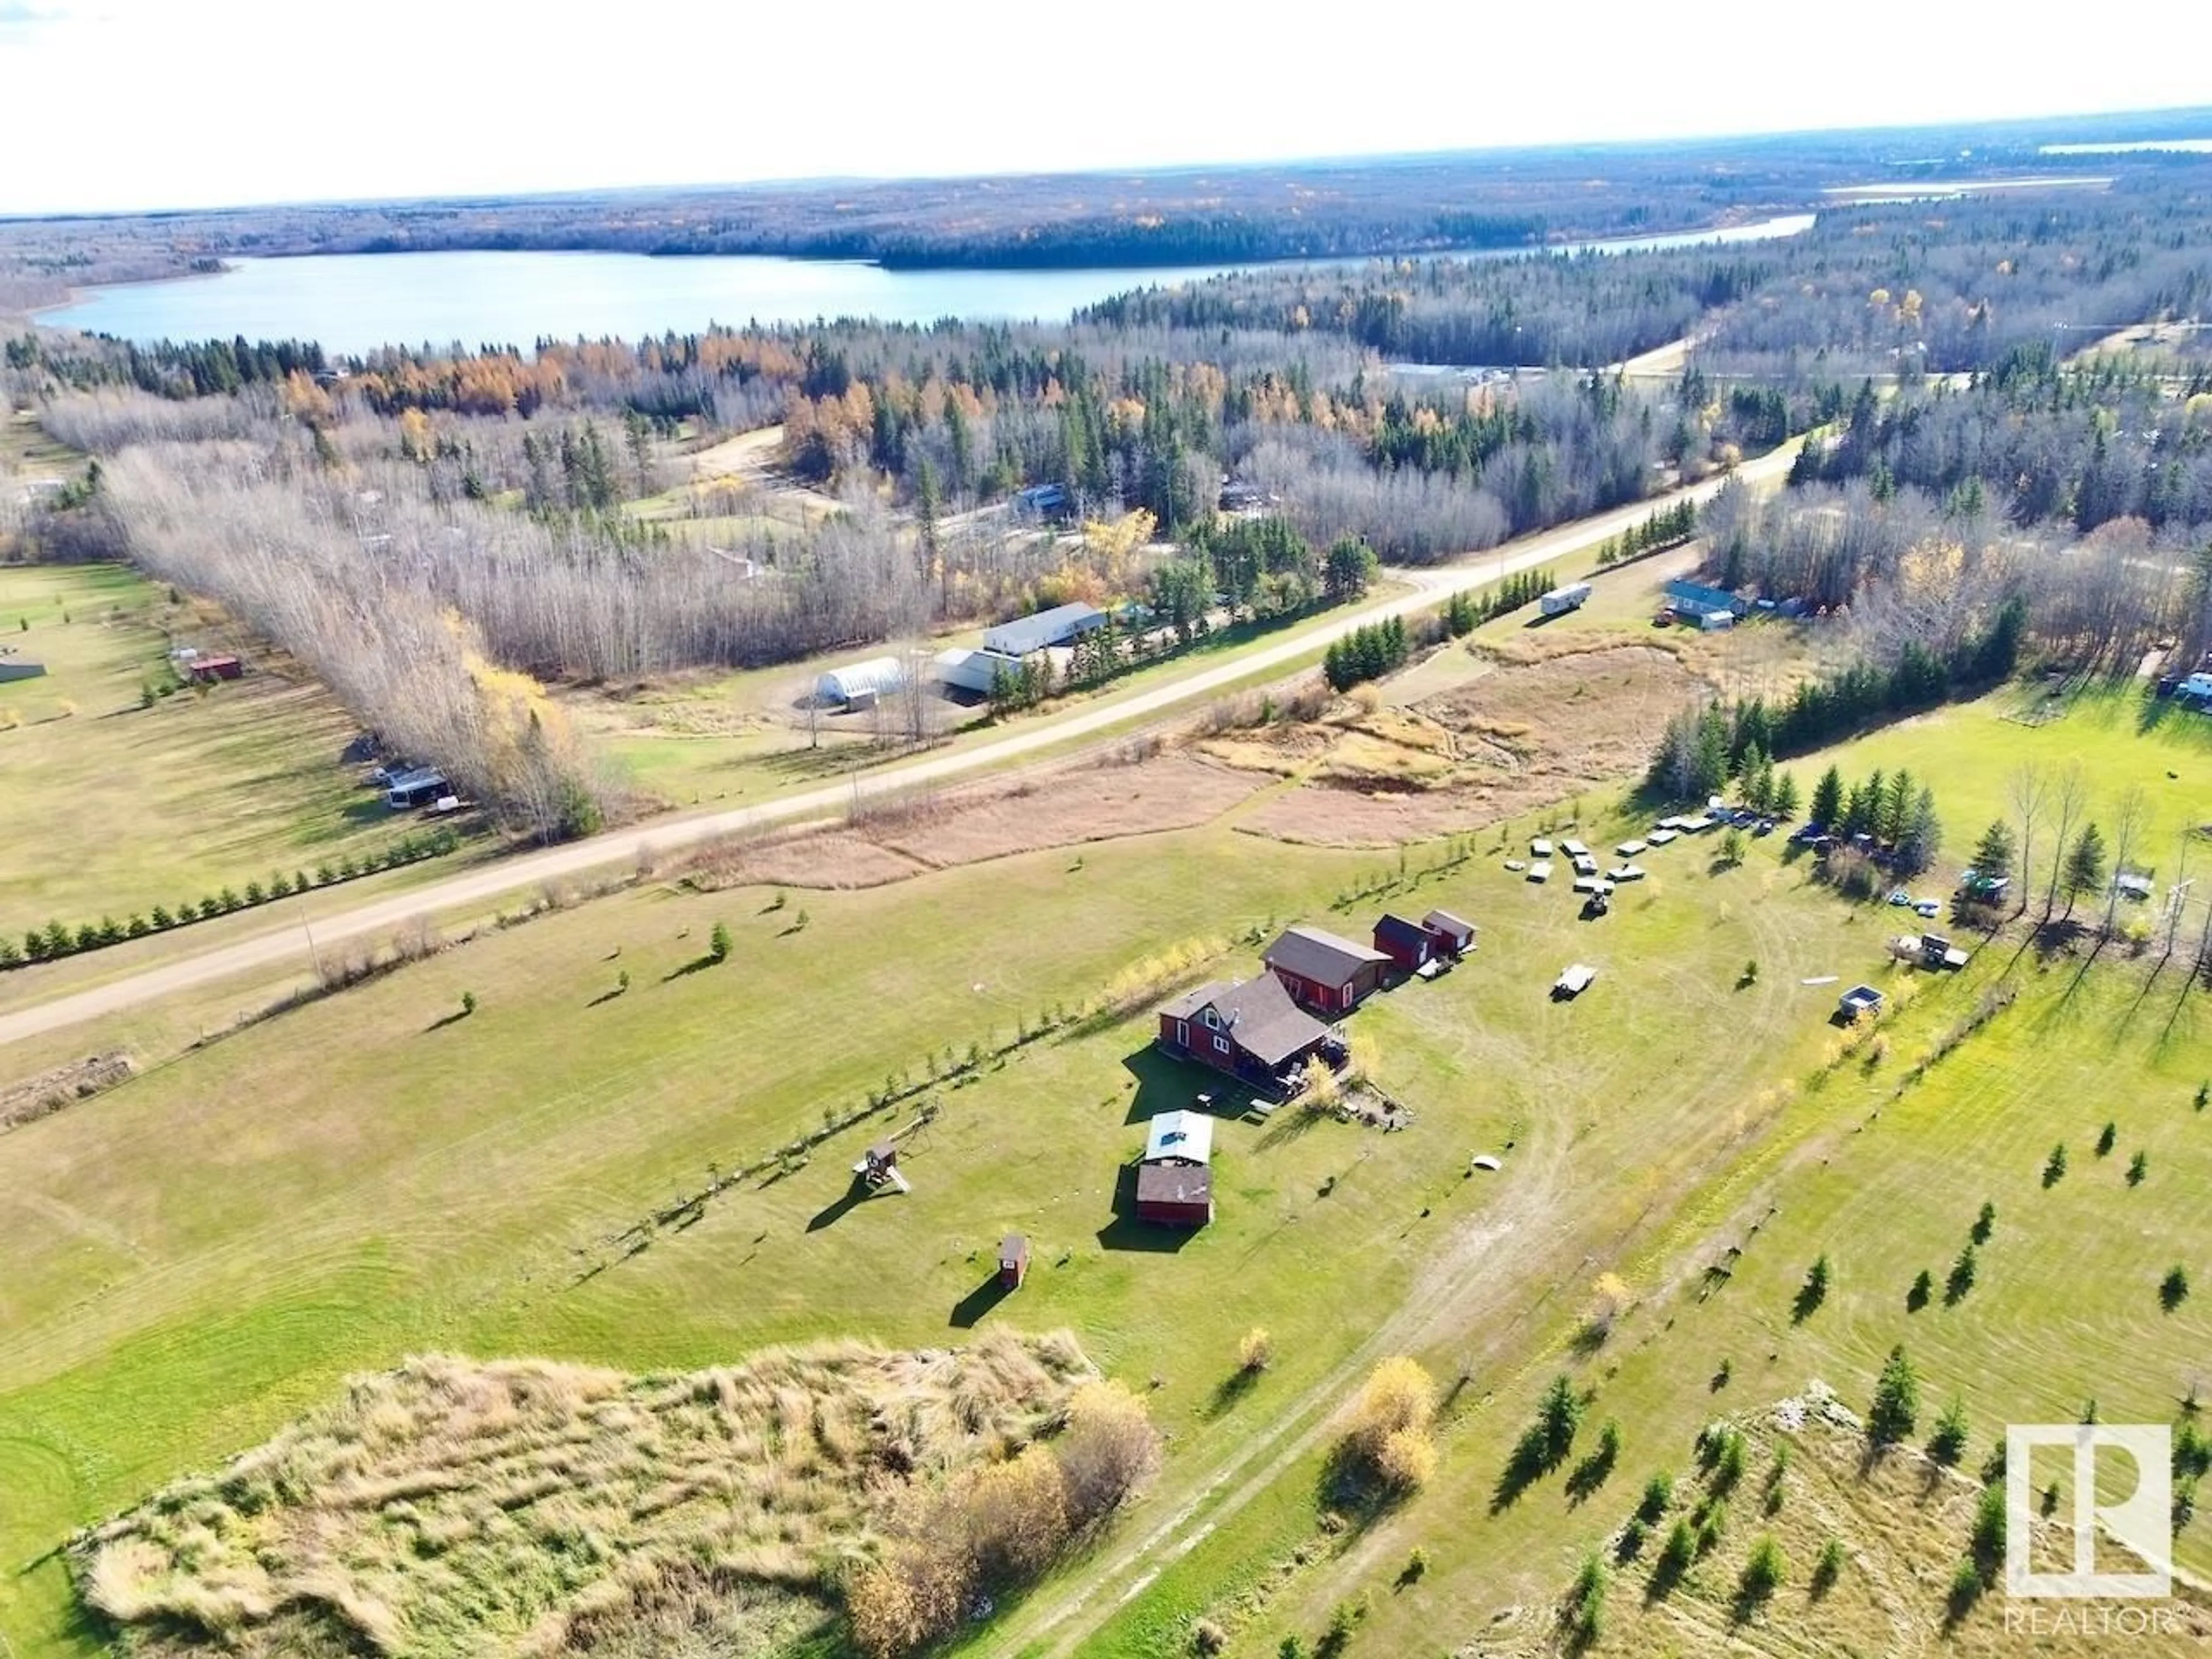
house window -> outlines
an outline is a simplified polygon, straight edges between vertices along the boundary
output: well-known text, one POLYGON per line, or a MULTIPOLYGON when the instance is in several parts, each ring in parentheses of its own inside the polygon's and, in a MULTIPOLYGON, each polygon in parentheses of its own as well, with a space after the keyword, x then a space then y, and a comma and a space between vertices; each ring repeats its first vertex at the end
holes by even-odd
POLYGON ((1231 1044, 1225 1036, 1216 1035, 1213 1039, 1213 1045, 1217 1053, 1226 1055, 1230 1051, 1231 1044))
POLYGON ((1352 1005, 1353 988, 1352 985, 1348 983, 1340 988, 1340 1006, 1347 1008, 1352 1005))
POLYGON ((1176 1027, 1177 1044, 1187 1048, 1189 1044, 1189 1036, 1187 1021, 1177 1019, 1176 1027))
POLYGON ((1218 1014, 1212 1008, 1209 1007, 1203 1012, 1201 1018, 1206 1025, 1210 1029, 1218 1029, 1219 1020, 1218 1014))

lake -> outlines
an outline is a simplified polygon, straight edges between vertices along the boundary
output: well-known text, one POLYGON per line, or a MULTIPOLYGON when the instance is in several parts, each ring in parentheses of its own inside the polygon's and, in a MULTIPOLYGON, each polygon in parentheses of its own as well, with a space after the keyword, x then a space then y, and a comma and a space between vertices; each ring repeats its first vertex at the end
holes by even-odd
MULTIPOLYGON (((890 270, 870 263, 716 255, 656 257, 622 252, 443 252, 234 260, 222 275, 88 289, 70 304, 40 313, 40 321, 141 341, 228 337, 315 339, 336 355, 360 355, 387 343, 527 343, 539 338, 635 337, 701 331, 710 324, 787 323, 854 315, 921 325, 945 318, 1064 320, 1073 309, 1130 289, 1200 280, 1237 267, 1054 270, 890 270)), ((1809 213, 1713 231, 1580 245, 1617 251, 1760 240, 1800 233, 1814 222, 1809 213)))

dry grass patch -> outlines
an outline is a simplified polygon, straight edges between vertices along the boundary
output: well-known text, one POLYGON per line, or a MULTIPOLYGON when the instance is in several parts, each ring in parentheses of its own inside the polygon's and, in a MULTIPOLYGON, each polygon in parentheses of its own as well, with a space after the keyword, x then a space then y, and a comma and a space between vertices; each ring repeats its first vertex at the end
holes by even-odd
POLYGON ((1329 724, 1246 743, 1299 756, 1309 785, 1263 804, 1244 826, 1257 833, 1319 845, 1382 845, 1425 838, 1514 817, 1590 787, 1640 771, 1672 713, 1702 689, 1691 665, 1703 661, 1697 641, 1624 645, 1612 635, 1546 634, 1484 648, 1498 661, 1492 671, 1410 708, 1364 710, 1329 724))
POLYGON ((213 1474, 181 1482, 76 1541, 71 1553, 82 1595, 146 1654, 469 1656, 655 1650, 647 1631, 709 1631, 738 1617, 749 1628, 820 1622, 848 1569, 876 1553, 881 1526, 908 1510, 915 1492, 1009 1457, 1060 1419, 1092 1371, 1073 1338, 992 1333, 963 1350, 896 1352, 852 1341, 764 1353, 738 1366, 646 1377, 537 1360, 483 1364, 434 1357, 355 1381, 343 1398, 213 1474))
POLYGON ((1066 768, 1039 778, 874 800, 848 826, 720 843, 690 857, 684 869, 696 884, 711 888, 758 884, 844 890, 875 886, 948 866, 982 862, 1036 851, 1190 828, 1212 821, 1249 798, 1259 786, 1236 771, 1176 754, 1134 764, 1066 768))

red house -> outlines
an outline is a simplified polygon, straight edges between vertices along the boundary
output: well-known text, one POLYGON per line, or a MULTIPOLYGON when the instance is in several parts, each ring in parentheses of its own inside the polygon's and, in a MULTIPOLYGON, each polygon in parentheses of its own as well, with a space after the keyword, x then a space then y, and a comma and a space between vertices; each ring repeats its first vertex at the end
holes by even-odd
POLYGON ((1281 981, 1267 974, 1236 985, 1207 984, 1168 1003, 1160 1010, 1158 1042, 1164 1050, 1252 1083, 1272 1085, 1315 1053, 1334 1060, 1340 1046, 1330 1028, 1296 1007, 1281 981))
POLYGON ((1178 1110, 1158 1115, 1149 1123, 1146 1150, 1137 1169, 1136 1211, 1139 1219, 1175 1225, 1203 1226, 1213 1219, 1210 1165, 1213 1120, 1200 1112, 1178 1110))
POLYGON ((1348 1011, 1380 986, 1382 971, 1392 959, 1385 954, 1316 927, 1295 927, 1286 930, 1263 954, 1262 961, 1299 1004, 1331 1015, 1348 1011))
POLYGON ((234 655, 198 656, 187 665, 190 678, 199 684, 212 684, 218 680, 237 680, 242 677, 243 669, 240 659, 234 655))
POLYGON ((1373 938, 1375 947, 1387 956, 1398 969, 1407 974, 1416 973, 1432 960, 1447 957, 1443 940, 1422 925, 1388 913, 1375 925, 1373 938))

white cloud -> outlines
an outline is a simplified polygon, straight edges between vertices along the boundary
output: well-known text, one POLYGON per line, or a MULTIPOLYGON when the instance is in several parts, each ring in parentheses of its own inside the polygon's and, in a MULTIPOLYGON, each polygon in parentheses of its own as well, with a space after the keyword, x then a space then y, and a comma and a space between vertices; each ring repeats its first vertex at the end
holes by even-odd
POLYGON ((818 176, 1102 167, 1869 125, 2200 102, 2208 94, 2198 53, 2129 49, 2128 42, 2184 40, 2202 25, 2175 0, 2117 0, 2098 14, 2095 52, 2068 51, 2022 7, 1954 3, 1904 13, 1787 7, 1706 15, 1623 0, 1530 7, 1469 0, 1409 0, 1393 7, 1271 8, 1168 0, 1082 8, 993 0, 775 5, 765 0, 628 0, 622 5, 444 0, 0 0, 0 76, 18 163, 0 174, 0 211, 46 211, 818 176))

